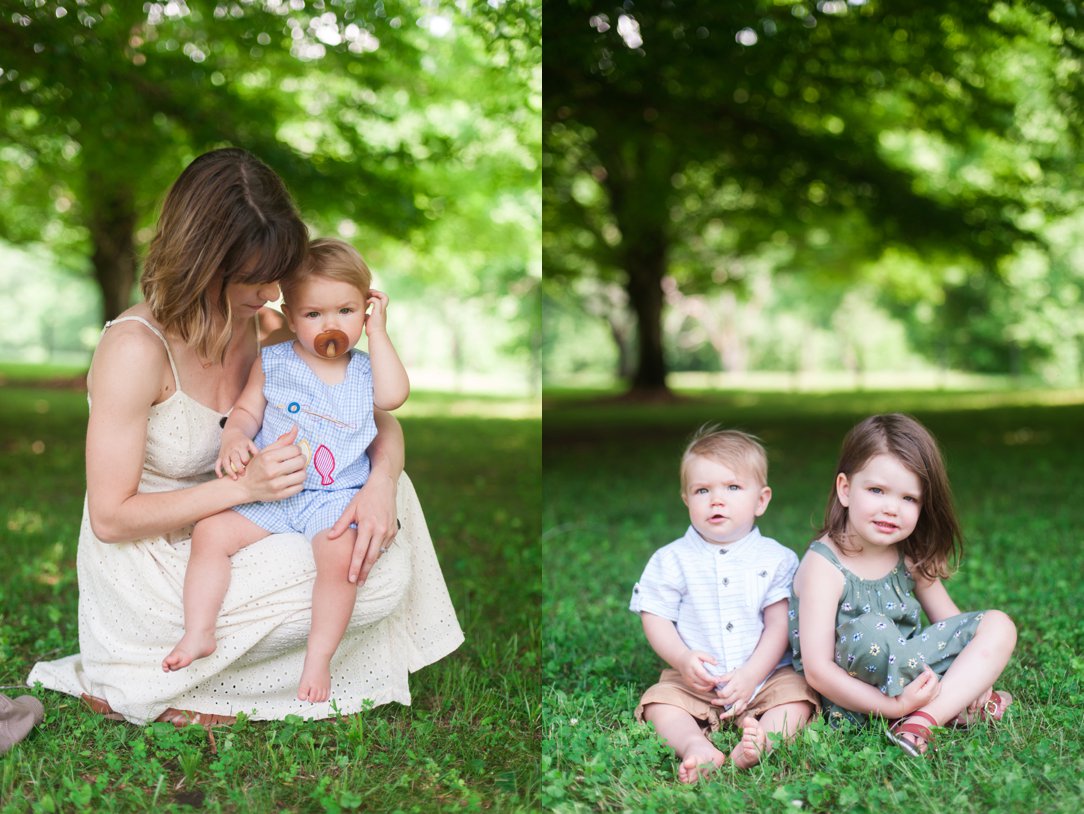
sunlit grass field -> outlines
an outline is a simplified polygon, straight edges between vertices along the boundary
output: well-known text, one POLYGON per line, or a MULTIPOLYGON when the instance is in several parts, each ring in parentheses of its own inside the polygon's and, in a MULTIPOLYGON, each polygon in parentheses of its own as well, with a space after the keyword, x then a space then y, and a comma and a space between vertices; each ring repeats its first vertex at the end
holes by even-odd
MULTIPOLYGON (((213 745, 198 726, 178 732, 166 723, 140 727, 101 720, 87 712, 76 698, 39 690, 46 712, 44 723, 0 760, 0 811, 274 811, 537 811, 539 806, 540 693, 539 624, 540 420, 531 404, 415 393, 402 419, 407 441, 408 469, 420 497, 467 642, 454 655, 411 676, 413 707, 389 705, 337 722, 247 722, 216 731, 213 745)), ((0 679, 7 695, 19 695, 32 662, 77 651, 75 554, 84 489, 85 394, 73 389, 6 386, 0 389, 0 679)))
MULTIPOLYGON (((726 396, 690 395, 675 403, 637 404, 614 400, 585 400, 566 393, 546 398, 543 464, 543 805, 556 812, 622 811, 1017 812, 1078 812, 1084 809, 1084 713, 1084 585, 1080 575, 1084 542, 1084 392, 1010 392, 830 394, 737 393, 726 396), (962 609, 1001 608, 1016 620, 1020 644, 1000 683, 1018 699, 1001 726, 940 731, 936 751, 922 761, 908 758, 877 729, 843 732, 816 725, 747 774, 726 766, 710 780, 689 788, 676 783, 676 761, 647 725, 635 724, 632 713, 639 695, 657 676, 662 664, 643 637, 638 617, 627 610, 631 590, 653 550, 683 534, 689 519, 679 497, 678 461, 688 436, 704 421, 757 433, 768 447, 774 495, 760 528, 801 555, 822 515, 843 434, 858 420, 873 412, 910 411, 936 433, 944 451, 966 537, 965 560, 947 588, 962 609)), ((725 732, 717 742, 728 753, 735 734, 725 732)))

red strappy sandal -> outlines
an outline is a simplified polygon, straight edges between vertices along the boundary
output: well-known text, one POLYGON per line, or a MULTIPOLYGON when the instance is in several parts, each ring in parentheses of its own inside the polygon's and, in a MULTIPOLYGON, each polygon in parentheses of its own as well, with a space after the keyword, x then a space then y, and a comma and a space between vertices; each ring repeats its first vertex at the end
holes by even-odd
POLYGON ((900 736, 907 735, 922 739, 927 745, 927 751, 933 748, 933 733, 930 728, 938 725, 936 720, 929 714, 919 710, 895 721, 886 731, 886 735, 889 740, 910 756, 919 757, 924 755, 925 751, 919 749, 919 745, 915 742, 900 736), (920 723, 913 723, 912 719, 918 717, 929 721, 930 727, 920 723))
POLYGON ((1014 702, 1010 693, 993 690, 988 700, 974 713, 969 713, 967 709, 961 712, 953 721, 953 725, 957 727, 966 727, 978 722, 995 721, 1000 721, 1008 707, 1014 702))

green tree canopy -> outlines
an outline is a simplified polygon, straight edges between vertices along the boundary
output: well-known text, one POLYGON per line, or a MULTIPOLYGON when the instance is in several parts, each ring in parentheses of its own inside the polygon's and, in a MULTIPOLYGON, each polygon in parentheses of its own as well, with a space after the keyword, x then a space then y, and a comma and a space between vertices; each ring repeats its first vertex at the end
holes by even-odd
POLYGON ((892 244, 970 258, 978 274, 996 275, 998 259, 1036 236, 1035 212, 1047 217, 1072 209, 1074 137, 1079 120, 1080 80, 1073 8, 1044 3, 907 3, 777 0, 590 6, 576 0, 544 0, 545 30, 544 179, 546 268, 556 281, 590 275, 621 281, 638 324, 638 362, 631 382, 634 388, 664 389, 666 372, 662 339, 663 277, 675 273, 693 290, 728 281, 717 267, 770 246, 791 248, 792 267, 819 261, 847 276, 892 244), (697 261, 714 254, 715 264, 697 261))
POLYGON ((308 220, 347 237, 394 242, 404 259, 429 258, 410 267, 421 283, 455 286, 461 296, 499 292, 538 277, 541 21, 537 4, 516 0, 468 5, 380 0, 376 2, 218 2, 207 0, 142 3, 74 3, 23 0, 9 5, 0 24, 0 236, 16 242, 45 242, 79 272, 90 265, 103 294, 106 318, 128 307, 136 277, 138 249, 147 241, 163 193, 187 162, 205 150, 231 143, 252 150, 283 176, 308 220))

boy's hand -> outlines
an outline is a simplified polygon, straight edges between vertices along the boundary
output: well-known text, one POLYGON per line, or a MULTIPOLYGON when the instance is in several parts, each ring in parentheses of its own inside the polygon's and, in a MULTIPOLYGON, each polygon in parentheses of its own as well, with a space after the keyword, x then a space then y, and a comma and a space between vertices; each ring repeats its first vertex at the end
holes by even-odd
POLYGON ((259 449, 252 440, 239 433, 228 434, 224 433, 219 455, 215 465, 215 472, 218 477, 229 475, 233 480, 237 480, 245 471, 253 456, 259 453, 259 449))
POLYGON ((371 288, 367 304, 372 306, 371 310, 367 315, 365 321, 365 330, 366 336, 370 336, 374 333, 386 331, 387 307, 390 298, 384 293, 371 288))
POLYGON ((691 689, 701 692, 707 692, 713 690, 717 680, 704 666, 705 662, 713 665, 717 662, 708 654, 704 652, 689 650, 677 666, 684 681, 691 689))
POLYGON ((905 687, 903 693, 895 699, 899 706, 899 717, 905 717, 936 698, 940 691, 940 678, 928 665, 924 665, 923 672, 905 687))
POLYGON ((730 718, 743 714, 748 707, 757 686, 750 676, 746 675, 741 669, 737 669, 714 679, 720 689, 716 689, 717 698, 712 701, 713 705, 728 708, 719 715, 720 719, 730 718))

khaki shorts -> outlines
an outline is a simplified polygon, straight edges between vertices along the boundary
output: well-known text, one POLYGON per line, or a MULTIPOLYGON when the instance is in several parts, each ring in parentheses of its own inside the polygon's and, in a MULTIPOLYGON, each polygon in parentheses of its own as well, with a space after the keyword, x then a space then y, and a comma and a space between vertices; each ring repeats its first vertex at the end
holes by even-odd
MULTIPOLYGON (((719 730, 721 724, 719 716, 724 708, 710 704, 717 696, 712 693, 695 692, 686 686, 677 670, 666 669, 661 672, 659 682, 647 689, 641 698, 635 712, 637 721, 644 722, 643 710, 646 705, 655 703, 666 704, 681 708, 715 732, 719 730)), ((758 718, 769 709, 789 703, 800 702, 809 702, 815 707, 814 716, 819 715, 821 708, 820 697, 792 667, 788 665, 776 670, 763 685, 744 714, 750 714, 758 718)), ((724 719, 736 722, 737 719, 724 719)))

